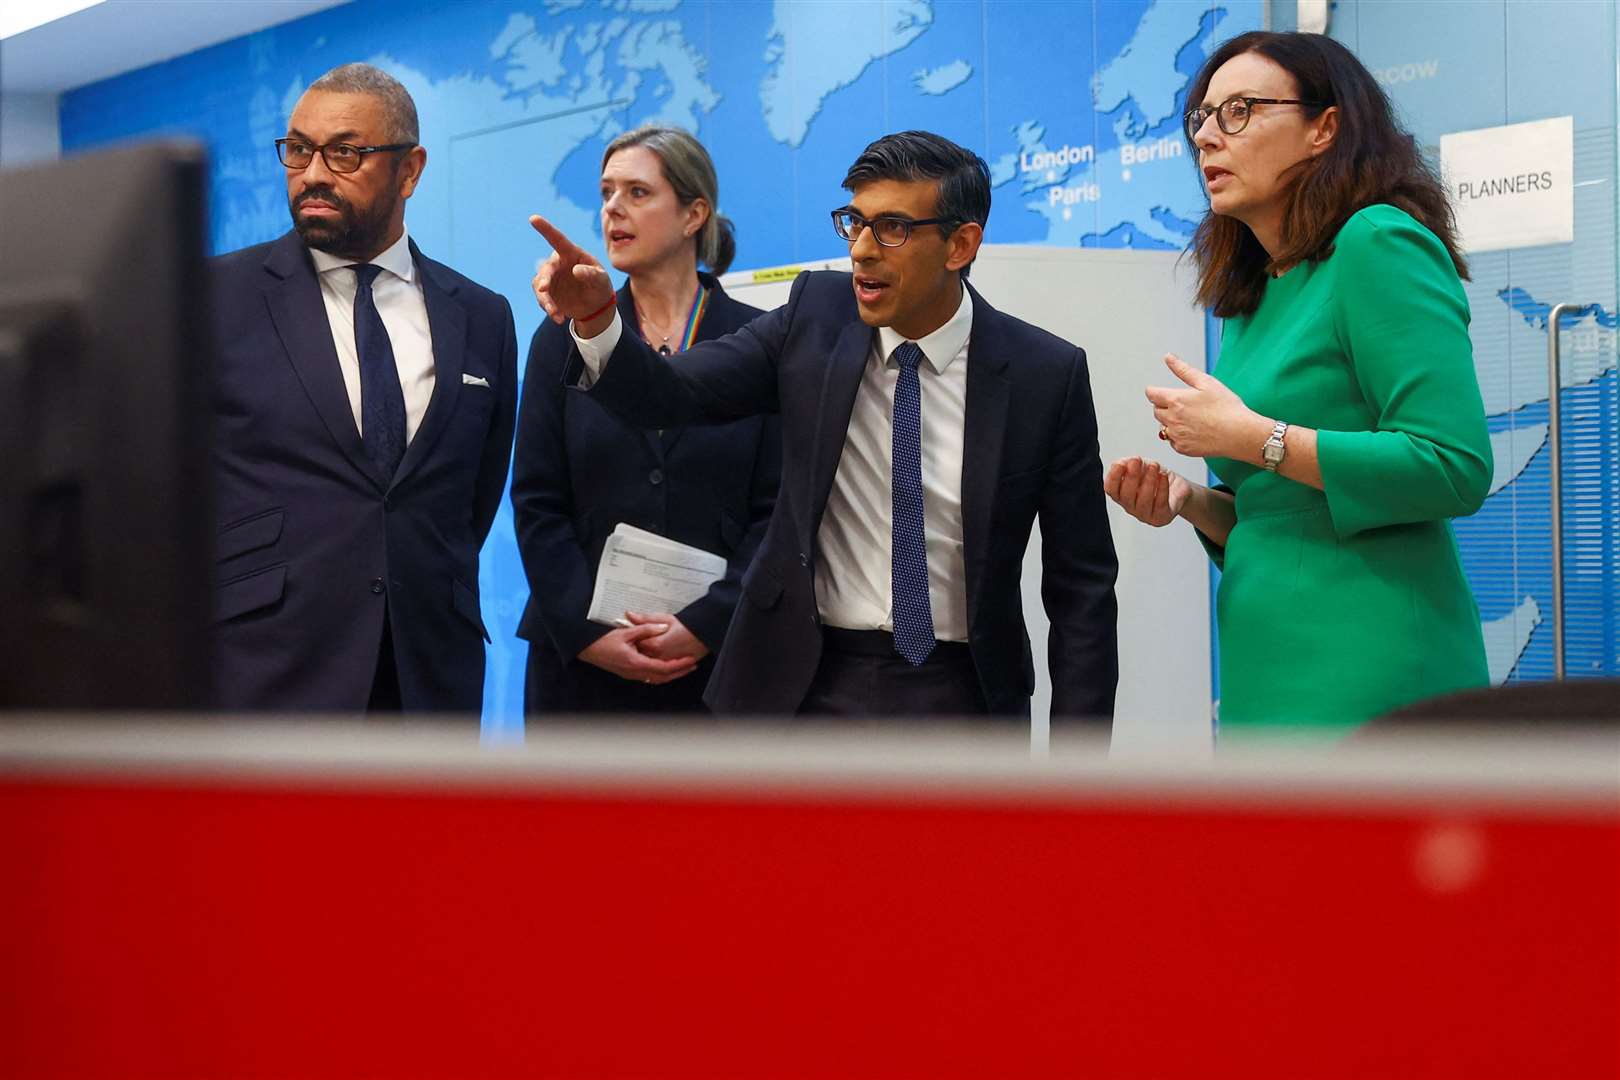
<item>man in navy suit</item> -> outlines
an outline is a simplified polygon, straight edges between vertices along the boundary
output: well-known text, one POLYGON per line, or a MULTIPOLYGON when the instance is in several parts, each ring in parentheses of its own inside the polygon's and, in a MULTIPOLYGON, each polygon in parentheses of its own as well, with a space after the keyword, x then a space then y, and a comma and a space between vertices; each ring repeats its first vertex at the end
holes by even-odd
POLYGON ((660 427, 780 411, 785 439, 781 494, 705 697, 715 712, 838 715, 979 715, 1027 717, 1035 677, 1020 590, 1022 560, 1036 515, 1042 525, 1042 597, 1051 620, 1049 652, 1054 720, 1111 718, 1117 676, 1115 558, 1105 510, 1092 399, 1083 350, 990 307, 963 281, 979 247, 991 204, 988 170, 980 157, 930 132, 905 132, 877 139, 852 165, 843 183, 853 197, 832 215, 835 230, 849 242, 853 273, 802 273, 787 304, 732 334, 667 361, 621 327, 605 272, 543 218, 531 219, 555 250, 534 280, 536 297, 554 320, 570 320, 579 355, 567 377, 634 425, 660 427))
POLYGON ((333 70, 311 85, 298 102, 277 152, 286 169, 293 230, 277 240, 215 259, 211 283, 219 355, 216 385, 216 677, 218 702, 226 708, 371 712, 447 710, 476 714, 482 706, 485 633, 478 595, 479 553, 496 513, 508 473, 516 397, 516 343, 511 309, 503 298, 423 255, 405 233, 404 210, 426 167, 414 105, 404 87, 378 68, 353 63, 333 70))

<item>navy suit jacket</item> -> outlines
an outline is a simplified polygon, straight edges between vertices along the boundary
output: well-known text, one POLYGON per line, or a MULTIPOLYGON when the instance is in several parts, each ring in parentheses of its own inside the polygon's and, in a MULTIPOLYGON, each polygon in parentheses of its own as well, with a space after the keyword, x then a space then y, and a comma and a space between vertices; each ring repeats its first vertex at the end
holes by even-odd
MULTIPOLYGON (((1105 509, 1095 416, 1083 350, 992 308, 972 289, 973 320, 968 352, 962 503, 970 650, 990 712, 1026 715, 1034 683, 1032 655, 1022 612, 1022 563, 1033 521, 1038 515, 1042 526, 1042 598, 1051 621, 1049 655, 1054 719, 1111 717, 1117 678, 1116 605, 1113 590, 1117 566, 1105 509)), ((721 340, 699 346, 668 364, 634 334, 625 333, 589 394, 633 423, 646 426, 725 421, 761 412, 781 412, 784 460, 781 491, 765 539, 743 585, 744 597, 707 692, 708 704, 720 713, 791 713, 799 709, 819 663, 823 643, 813 581, 819 527, 839 462, 857 390, 876 331, 861 323, 848 272, 801 273, 787 303, 721 340)), ((575 350, 566 379, 576 383, 580 361, 575 350)))
POLYGON ((215 607, 217 698, 226 709, 364 710, 374 680, 386 614, 405 710, 479 711, 482 700, 485 634, 478 596, 478 556, 499 505, 508 472, 516 396, 516 343, 511 309, 505 299, 410 248, 421 278, 433 345, 436 386, 422 421, 394 477, 381 477, 367 457, 351 411, 314 265, 296 232, 213 260, 211 282, 219 364, 214 387, 217 585, 215 607), (481 378, 488 386, 464 383, 463 375, 481 378))
MULTIPOLYGON (((602 708, 624 711, 701 708, 699 699, 713 665, 711 655, 694 673, 664 686, 649 687, 586 670, 576 654, 612 629, 586 620, 601 551, 613 530, 621 521, 727 557, 727 573, 702 597, 676 613, 691 632, 718 654, 741 594, 741 580, 762 539, 773 508, 780 477, 781 433, 776 416, 752 416, 723 425, 642 429, 628 425, 588 396, 568 392, 561 379, 573 342, 567 330, 547 320, 533 337, 526 370, 514 457, 512 496, 519 548, 530 584, 530 597, 517 633, 530 642, 528 712, 573 711, 602 708)), ((714 340, 743 326, 762 313, 729 297, 710 274, 699 275, 711 292, 697 332, 696 341, 714 340)), ((629 334, 638 323, 628 284, 618 294, 618 308, 629 334)))

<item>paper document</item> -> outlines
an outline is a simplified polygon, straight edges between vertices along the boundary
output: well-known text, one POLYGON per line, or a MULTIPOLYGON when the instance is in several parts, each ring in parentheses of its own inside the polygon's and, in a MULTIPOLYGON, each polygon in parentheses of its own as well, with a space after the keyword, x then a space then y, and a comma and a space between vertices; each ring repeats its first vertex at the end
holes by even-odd
POLYGON ((606 541, 599 565, 588 620, 606 625, 620 625, 624 612, 675 613, 704 595, 712 583, 724 576, 727 565, 725 558, 621 522, 606 541))

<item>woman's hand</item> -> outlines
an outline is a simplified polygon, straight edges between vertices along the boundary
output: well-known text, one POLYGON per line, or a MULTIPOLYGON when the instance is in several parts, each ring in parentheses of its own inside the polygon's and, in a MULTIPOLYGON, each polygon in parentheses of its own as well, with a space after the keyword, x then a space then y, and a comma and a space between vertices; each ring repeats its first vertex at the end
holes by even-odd
POLYGON ((559 230, 539 215, 532 215, 529 220, 532 227, 544 237, 554 250, 540 267, 532 281, 532 288, 537 301, 551 319, 560 324, 568 320, 576 320, 576 329, 584 339, 593 337, 612 322, 614 292, 607 273, 596 259, 575 245, 559 230), (602 310, 605 306, 608 310, 599 314, 589 327, 579 321, 602 310))
POLYGON ((624 679, 655 685, 665 684, 690 673, 698 663, 695 658, 658 659, 640 652, 638 645, 641 641, 666 633, 670 628, 666 624, 649 622, 611 631, 588 646, 578 654, 578 658, 624 679))
POLYGON ((1105 493, 1135 518, 1155 527, 1166 526, 1179 516, 1194 488, 1190 481, 1152 461, 1136 456, 1117 460, 1109 467, 1104 484, 1105 493))
POLYGON ((1193 368, 1171 353, 1164 360, 1170 371, 1185 385, 1175 388, 1148 387, 1146 393, 1165 438, 1177 453, 1193 457, 1225 457, 1243 461, 1254 460, 1272 431, 1272 423, 1249 409, 1239 397, 1213 376, 1193 368))
POLYGON ((636 647, 643 655, 662 660, 687 659, 700 660, 710 652, 709 648, 686 628, 673 614, 640 614, 626 611, 625 618, 636 626, 657 626, 661 628, 661 632, 637 640, 636 647))

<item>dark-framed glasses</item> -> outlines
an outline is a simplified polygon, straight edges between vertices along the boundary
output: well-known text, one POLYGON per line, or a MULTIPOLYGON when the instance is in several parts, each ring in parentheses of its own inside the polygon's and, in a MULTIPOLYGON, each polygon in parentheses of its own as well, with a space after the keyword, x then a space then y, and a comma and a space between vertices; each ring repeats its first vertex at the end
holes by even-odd
POLYGON ((852 243, 858 239, 866 228, 870 227, 877 242, 884 247, 899 247, 906 243, 913 229, 920 226, 948 224, 954 226, 962 223, 962 219, 954 217, 940 217, 921 219, 914 219, 892 216, 880 216, 868 219, 848 209, 840 209, 831 212, 835 232, 843 239, 852 243))
POLYGON ((407 150, 415 147, 417 143, 398 143, 370 146, 358 146, 346 143, 315 144, 303 139, 289 137, 274 140, 278 158, 287 169, 300 170, 308 167, 317 153, 321 155, 327 168, 334 173, 353 173, 359 169, 366 155, 381 152, 407 150))
POLYGON ((1297 105, 1307 107, 1325 108, 1327 103, 1296 99, 1275 99, 1256 97, 1233 97, 1221 103, 1218 107, 1202 106, 1189 110, 1184 116, 1187 138, 1193 141, 1207 119, 1214 113, 1220 131, 1228 135, 1238 134, 1246 128, 1256 105, 1297 105))

